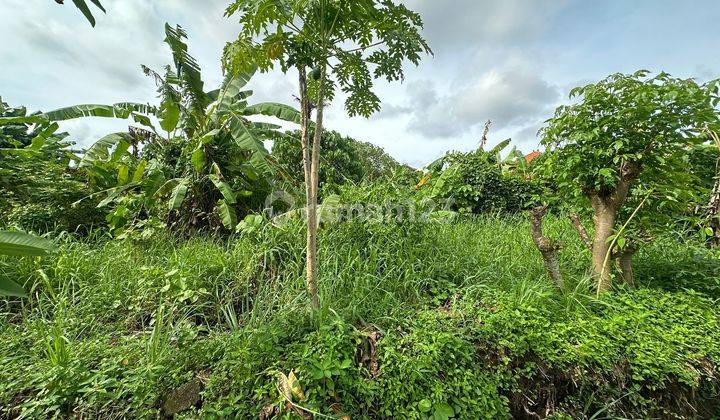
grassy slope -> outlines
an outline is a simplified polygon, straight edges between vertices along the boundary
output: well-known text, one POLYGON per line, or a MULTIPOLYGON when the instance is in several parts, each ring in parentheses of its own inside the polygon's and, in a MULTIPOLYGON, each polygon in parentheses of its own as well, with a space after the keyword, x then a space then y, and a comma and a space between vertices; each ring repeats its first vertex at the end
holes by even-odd
POLYGON ((24 260, 0 266, 6 276, 27 281, 34 293, 33 299, 0 303, 0 415, 39 416, 77 414, 108 417, 157 415, 166 393, 200 374, 205 381, 202 415, 255 414, 288 412, 278 389, 278 375, 295 371, 304 395, 292 398, 306 409, 331 415, 420 417, 427 414, 454 414, 465 418, 538 414, 647 416, 717 410, 709 401, 718 398, 720 358, 720 313, 714 300, 720 297, 720 260, 707 250, 665 239, 638 256, 637 276, 645 288, 595 300, 584 277, 587 255, 565 221, 552 222, 546 230, 566 245, 562 254, 569 285, 565 293, 556 293, 545 276, 523 220, 480 219, 449 225, 366 225, 350 223, 322 230, 320 283, 325 311, 314 317, 308 309, 303 284, 303 236, 299 227, 269 229, 225 243, 202 238, 183 241, 159 238, 147 243, 113 242, 90 244, 67 241, 56 255, 42 261, 24 260), (678 291, 688 286, 699 292, 678 291))

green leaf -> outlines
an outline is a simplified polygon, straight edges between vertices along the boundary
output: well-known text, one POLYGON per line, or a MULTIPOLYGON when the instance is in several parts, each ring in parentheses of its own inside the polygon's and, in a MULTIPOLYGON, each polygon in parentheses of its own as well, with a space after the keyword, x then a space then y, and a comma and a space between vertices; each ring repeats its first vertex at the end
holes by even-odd
POLYGON ((489 152, 491 156, 494 156, 498 154, 503 150, 511 143, 511 139, 506 139, 497 145, 489 152))
POLYGON ((184 201, 188 191, 188 185, 183 180, 173 188, 169 204, 170 211, 179 209, 184 201))
POLYGON ((206 145, 210 143, 214 140, 215 136, 221 131, 218 129, 214 129, 203 135, 200 139, 201 143, 206 145))
POLYGON ((146 127, 151 129, 154 133, 156 131, 154 125, 153 125, 151 120, 148 116, 140 114, 133 112, 131 114, 133 121, 146 127))
POLYGON ((218 107, 221 111, 229 109, 234 104, 239 101, 248 97, 253 92, 247 91, 242 91, 242 89, 251 79, 255 72, 254 70, 250 72, 242 72, 238 73, 228 72, 224 80, 221 88, 218 94, 218 107))
POLYGON ((98 203, 97 208, 102 208, 114 202, 120 195, 126 191, 131 189, 139 185, 138 183, 132 183, 124 185, 105 191, 109 194, 103 200, 98 203))
POLYGON ((182 82, 183 89, 188 101, 187 107, 197 114, 202 114, 208 104, 209 99, 203 89, 204 83, 202 80, 200 67, 196 60, 188 52, 188 46, 185 40, 188 34, 178 25, 174 28, 166 23, 165 28, 166 37, 165 41, 171 49, 178 77, 182 82))
POLYGON ((93 4, 97 6, 103 13, 106 13, 106 11, 105 9, 99 0, 90 0, 93 4))
POLYGON ((248 106, 245 110, 244 115, 262 115, 275 117, 281 120, 301 124, 301 113, 297 110, 287 105, 276 103, 261 103, 256 105, 248 106))
POLYGON ((423 399, 418 403, 418 407, 421 412, 426 413, 430 411, 432 407, 432 405, 431 401, 427 399, 423 399))
POLYGON ((62 108, 42 114, 43 117, 51 121, 60 121, 88 117, 98 117, 126 119, 130 117, 133 111, 146 114, 151 113, 152 108, 142 104, 134 103, 119 103, 113 105, 85 104, 62 108))
POLYGON ((180 107, 172 98, 164 100, 158 111, 158 115, 157 116, 160 121, 160 127, 165 131, 169 133, 175 130, 178 124, 180 117, 181 112, 180 107))
POLYGON ((119 185, 123 185, 127 183, 129 180, 129 170, 128 166, 124 165, 119 165, 118 171, 118 175, 117 179, 119 185))
POLYGON ((47 254, 47 252, 53 248, 53 244, 46 240, 27 234, 20 232, 0 231, 0 255, 23 256, 42 256, 47 254))
POLYGON ((229 185, 221 180, 218 176, 213 174, 214 175, 209 175, 209 178, 222 194, 225 200, 230 204, 234 205, 237 201, 235 193, 229 185))
POLYGON ((0 117, 0 126, 12 124, 26 124, 30 125, 35 124, 46 124, 50 122, 45 116, 41 115, 30 115, 28 116, 0 117))
POLYGON ((59 125, 56 123, 52 123, 46 127, 33 139, 29 148, 33 150, 40 150, 45 144, 49 137, 53 135, 59 128, 59 125))
POLYGON ((154 197, 159 198, 165 196, 169 194, 182 182, 187 182, 185 178, 174 178, 169 180, 168 180, 161 186, 155 191, 154 197))
POLYGON ((192 153, 191 157, 191 161, 194 167, 197 172, 201 172, 205 166, 206 162, 206 154, 203 146, 201 145, 192 153))
MULTIPOLYGON (((94 27, 96 23, 95 19, 85 1, 86 0, 72 0, 75 5, 83 14, 93 27, 94 27)), ((96 0, 92 2, 96 4, 97 4, 96 0)))
POLYGON ((143 178, 144 173, 147 166, 147 161, 143 159, 138 163, 138 164, 134 172, 132 180, 134 182, 141 182, 143 178))
POLYGON ((127 153, 131 145, 130 141, 130 137, 129 135, 122 140, 118 142, 110 157, 109 162, 117 162, 121 160, 123 156, 127 153))
POLYGON ((223 199, 218 202, 218 209, 223 225, 228 229, 234 229, 237 224, 237 216, 235 211, 227 201, 223 199))
POLYGON ((4 277, 0 277, 0 295, 7 296, 23 297, 27 297, 27 293, 21 286, 14 282, 4 277))
POLYGON ((268 160, 269 153, 260 139, 256 137, 255 133, 245 125, 250 123, 235 112, 230 113, 229 127, 234 141, 241 149, 251 152, 251 156, 250 160, 253 166, 258 170, 268 174, 273 173, 268 160))
POLYGON ((445 420, 455 416, 455 412, 453 408, 449 404, 445 403, 440 403, 435 405, 434 416, 437 419, 441 419, 445 420))
POLYGON ((621 237, 617 239, 617 245, 620 249, 624 248, 626 241, 627 240, 623 237, 621 237))
POLYGON ((87 149, 83 157, 80 162, 80 167, 84 167, 93 166, 96 161, 104 161, 110 157, 110 149, 116 146, 121 150, 126 151, 130 144, 131 139, 128 133, 112 133, 100 139, 87 149))

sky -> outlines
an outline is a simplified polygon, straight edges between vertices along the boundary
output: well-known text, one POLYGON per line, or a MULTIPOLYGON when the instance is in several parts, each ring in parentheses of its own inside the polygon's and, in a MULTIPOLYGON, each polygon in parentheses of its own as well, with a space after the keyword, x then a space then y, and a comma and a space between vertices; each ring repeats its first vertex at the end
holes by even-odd
MULTIPOLYGON (((434 51, 417 66, 407 64, 403 83, 376 82, 376 89, 384 108, 370 118, 347 118, 340 95, 326 112, 326 127, 357 139, 379 145, 400 161, 420 168, 450 150, 469 151, 477 147, 487 119, 493 122, 489 137, 490 146, 510 137, 518 148, 526 152, 540 148, 536 132, 560 104, 566 102, 569 89, 602 79, 613 73, 643 69, 706 81, 720 76, 720 1, 708 0, 404 0, 424 21, 423 34, 434 51)), ((80 103, 157 102, 154 82, 141 72, 141 63, 159 70, 172 59, 164 42, 164 23, 179 24, 189 33, 189 52, 199 60, 207 90, 217 88, 223 78, 219 60, 225 43, 235 39, 239 30, 237 19, 222 16, 229 0, 102 0, 108 14, 96 13, 97 25, 93 29, 69 0, 63 7, 50 0, 1 0, 0 15, 0 95, 8 104, 46 111, 80 103)), ((251 102, 275 101, 295 106, 296 75, 277 72, 256 75, 250 85, 254 92, 251 102)), ((125 130, 129 122, 96 118, 65 122, 61 126, 79 146, 87 146, 105 134, 125 130)))

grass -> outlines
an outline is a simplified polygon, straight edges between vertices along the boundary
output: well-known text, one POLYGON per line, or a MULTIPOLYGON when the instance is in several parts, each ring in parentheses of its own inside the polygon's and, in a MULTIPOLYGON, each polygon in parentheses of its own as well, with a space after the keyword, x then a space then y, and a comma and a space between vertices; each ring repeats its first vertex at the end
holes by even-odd
POLYGON ((304 286, 303 236, 301 226, 271 227, 226 241, 204 237, 185 239, 159 236, 144 242, 59 238, 60 250, 47 259, 1 260, 0 275, 27 282, 32 298, 0 302, 0 415, 15 417, 80 416, 114 418, 158 416, 169 392, 196 377, 204 379, 203 399, 185 415, 219 416, 253 414, 298 415, 306 410, 331 416, 348 413, 355 417, 416 417, 453 414, 459 417, 526 415, 631 416, 682 414, 715 407, 706 402, 718 397, 720 358, 720 314, 716 304, 720 294, 720 260, 716 254, 696 245, 665 237, 638 254, 636 274, 642 288, 596 299, 586 274, 588 254, 565 220, 550 220, 545 230, 563 243, 562 263, 568 288, 558 293, 546 276, 523 219, 484 217, 448 224, 378 224, 346 223, 325 227, 320 236, 322 312, 310 312, 304 286), (296 372, 303 395, 291 394, 289 405, 277 377, 296 372))

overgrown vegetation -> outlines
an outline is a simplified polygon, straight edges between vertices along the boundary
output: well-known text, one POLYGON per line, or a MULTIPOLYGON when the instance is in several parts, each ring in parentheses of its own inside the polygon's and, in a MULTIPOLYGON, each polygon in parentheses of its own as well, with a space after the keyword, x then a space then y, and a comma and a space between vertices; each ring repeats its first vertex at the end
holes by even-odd
POLYGON ((279 229, 266 224, 261 230, 224 242, 202 237, 186 240, 158 237, 146 242, 63 239, 60 251, 43 260, 3 261, 2 274, 24 280, 32 296, 28 301, 8 300, 2 306, 3 367, 0 394, 4 415, 157 416, 171 392, 198 377, 202 385, 202 397, 188 408, 187 417, 321 412, 334 417, 346 412, 352 417, 417 417, 455 413, 455 417, 555 415, 644 417, 711 413, 718 408, 719 316, 715 300, 720 297, 720 262, 712 250, 668 238, 645 248, 637 272, 639 290, 623 290, 597 301, 583 263, 573 256, 587 252, 567 220, 550 217, 545 228, 565 242, 566 290, 559 292, 547 281, 524 220, 483 217, 449 224, 370 224, 350 222, 326 227, 321 232, 321 311, 308 310, 305 294, 302 226, 298 222, 279 229), (288 405, 282 377, 295 376, 288 405), (681 291, 704 284, 698 292, 681 291))
MULTIPOLYGON (((368 116, 381 107, 372 89, 374 80, 402 81, 405 61, 415 64, 431 50, 421 35, 422 18, 396 1, 234 0, 226 11, 241 22, 239 38, 227 44, 222 59, 223 81, 217 89, 207 90, 183 28, 166 24, 165 35, 173 63, 158 71, 141 66, 157 85, 158 104, 77 105, 33 114, 0 101, 0 388, 0 416, 10 418, 410 418, 414 419, 539 418, 716 418, 720 413, 720 172, 720 81, 700 83, 660 73, 617 74, 572 91, 573 102, 558 108, 539 134, 547 150, 526 156, 506 140, 487 151, 489 120, 477 151, 451 152, 420 170, 403 165, 376 146, 323 128, 323 112, 338 91, 345 93, 348 114, 368 116), (244 90, 255 71, 297 72, 300 110, 280 103, 250 104, 252 92, 244 90), (109 134, 79 150, 58 123, 86 116, 130 120, 128 131, 109 134), (267 120, 294 124, 290 132, 267 120)), ((85 0, 72 0, 91 23, 96 23, 85 0)))

